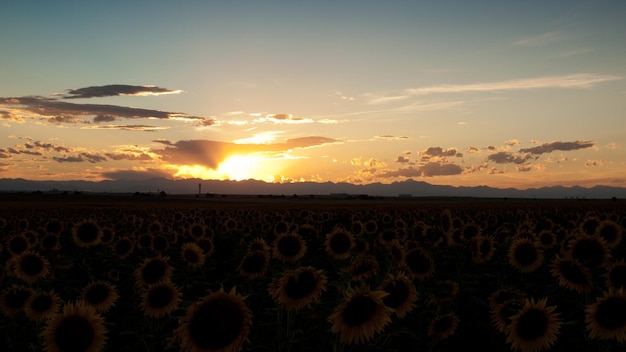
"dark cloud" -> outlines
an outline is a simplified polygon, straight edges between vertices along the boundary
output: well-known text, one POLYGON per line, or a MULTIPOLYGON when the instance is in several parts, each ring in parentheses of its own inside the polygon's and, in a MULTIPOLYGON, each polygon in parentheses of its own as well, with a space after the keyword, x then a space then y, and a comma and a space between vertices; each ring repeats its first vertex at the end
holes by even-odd
POLYGON ((149 154, 145 153, 106 153, 105 155, 109 158, 113 160, 124 160, 143 161, 147 161, 152 160, 152 158, 149 154))
POLYGON ((0 158, 11 158, 11 154, 13 154, 6 148, 0 148, 0 158))
POLYGON ((517 170, 517 171, 522 172, 527 172, 531 170, 532 169, 532 165, 530 164, 521 164, 516 166, 517 170))
POLYGON ((128 107, 115 105, 99 104, 80 104, 67 102, 49 98, 33 96, 27 97, 0 98, 0 104, 12 107, 14 109, 23 111, 23 115, 35 115, 53 122, 60 123, 88 123, 81 118, 93 117, 95 122, 111 121, 119 118, 134 119, 145 118, 168 119, 204 119, 203 117, 191 116, 183 113, 128 107))
POLYGON ((150 95, 173 94, 180 93, 183 91, 163 88, 148 85, 144 86, 114 84, 116 85, 93 86, 82 88, 68 90, 66 95, 62 97, 65 99, 86 98, 116 96, 141 96, 150 95))
POLYGON ((507 163, 522 164, 526 162, 533 157, 529 154, 523 155, 515 155, 510 152, 505 152, 503 151, 492 154, 488 156, 488 160, 500 164, 507 163))
POLYGON ((421 155, 429 158, 430 157, 448 157, 457 156, 457 150, 453 148, 451 148, 445 151, 440 147, 430 147, 420 153, 421 155))
POLYGON ((184 140, 173 143, 161 140, 154 141, 167 145, 164 149, 152 150, 155 154, 160 155, 163 160, 172 164, 179 165, 201 165, 215 170, 228 156, 235 154, 242 154, 272 152, 284 152, 295 149, 307 148, 330 143, 336 143, 341 141, 330 138, 315 136, 290 139, 286 140, 284 143, 262 144, 238 144, 229 142, 225 142, 206 140, 184 140))
POLYGON ((155 132, 159 130, 168 129, 169 127, 160 126, 142 125, 98 125, 100 126, 95 126, 83 127, 86 129, 91 129, 114 130, 138 131, 152 132, 155 132))
POLYGON ((596 143, 591 141, 586 141, 564 142, 559 141, 555 142, 545 143, 535 147, 519 149, 523 153, 539 154, 548 153, 558 150, 565 151, 581 149, 593 147, 596 143))
POLYGON ((398 159, 397 157, 396 162, 403 163, 408 163, 410 160, 407 158, 403 156, 398 156, 398 159))
POLYGON ((34 141, 34 145, 47 151, 48 150, 53 150, 57 152, 70 152, 70 149, 66 148, 67 147, 57 145, 50 143, 45 143, 38 141, 34 141))
POLYGON ((449 175, 457 175, 462 173, 463 169, 459 165, 448 163, 444 164, 436 162, 430 162, 418 167, 409 167, 392 171, 390 171, 380 174, 384 177, 427 177, 449 175))
POLYGON ((57 157, 52 157, 53 160, 61 163, 66 162, 84 162, 95 163, 105 161, 107 161, 106 157, 96 154, 84 152, 73 156, 57 157))
POLYGON ((467 148, 468 153, 475 153, 479 152, 478 148, 471 146, 467 148))

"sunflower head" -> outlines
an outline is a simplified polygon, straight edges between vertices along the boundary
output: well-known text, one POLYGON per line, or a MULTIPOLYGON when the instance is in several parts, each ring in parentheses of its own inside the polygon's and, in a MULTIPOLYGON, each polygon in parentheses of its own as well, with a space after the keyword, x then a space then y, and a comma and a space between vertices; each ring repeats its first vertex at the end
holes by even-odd
POLYGON ((97 312, 104 313, 114 306, 119 298, 116 286, 106 281, 94 281, 88 284, 81 292, 80 299, 88 305, 94 307, 97 312))
POLYGON ((269 288, 269 293, 273 298, 275 302, 282 305, 289 310, 299 310, 307 306, 314 301, 318 301, 322 292, 326 290, 327 279, 322 269, 318 270, 310 266, 286 271, 281 278, 273 282, 269 288))
POLYGON ((100 243, 103 234, 102 229, 96 221, 92 220, 83 220, 74 226, 72 230, 72 237, 76 245, 80 247, 88 247, 96 245, 100 243))
POLYGON ((532 272, 541 266, 543 261, 543 252, 537 244, 537 242, 528 238, 519 238, 512 242, 509 248, 508 255, 509 262, 512 267, 523 273, 532 272))
POLYGON ((34 290, 28 287, 12 286, 12 287, 5 288, 0 296, 0 310, 5 316, 10 317, 15 315, 23 311, 26 303, 30 297, 34 294, 34 290))
POLYGON ((444 315, 436 317, 430 322, 428 329, 428 335, 434 337, 438 339, 444 339, 454 335, 459 324, 460 320, 457 314, 449 313, 444 315))
POLYGON ((192 242, 187 242, 182 245, 180 253, 182 258, 189 268, 197 269, 201 267, 205 263, 206 257, 203 251, 196 243, 192 242))
POLYGON ((24 308, 25 314, 29 319, 36 321, 43 321, 48 319, 58 312, 61 302, 59 296, 53 292, 36 292, 27 300, 24 308))
POLYGON ((352 233, 342 228, 335 228, 334 230, 326 235, 325 246, 326 252, 336 259, 345 259, 350 257, 350 251, 355 245, 354 237, 352 233))
POLYGON ((49 264, 47 259, 38 253, 30 250, 23 252, 15 258, 14 265, 14 272, 17 277, 25 282, 32 283, 47 276, 49 272, 49 264))
POLYGON ((609 247, 606 242, 602 237, 589 235, 580 235, 572 242, 568 253, 572 258, 576 259, 581 263, 593 267, 597 267, 606 265, 610 257, 609 247))
POLYGON ((150 258, 146 258, 138 268, 134 272, 135 281, 138 286, 143 287, 150 285, 162 280, 166 280, 170 279, 173 269, 169 262, 169 257, 165 256, 157 256, 150 258))
POLYGON ((145 315, 152 318, 160 318, 170 314, 177 309, 179 303, 182 295, 177 287, 169 281, 162 281, 149 286, 144 292, 142 296, 141 308, 145 315))
POLYGON ((593 285, 592 277, 589 269, 579 263, 576 259, 568 258, 562 258, 558 256, 552 261, 552 263, 550 271, 552 275, 558 279, 559 286, 581 293, 587 293, 591 291, 593 285))
POLYGON ((626 342, 626 296, 623 289, 605 291, 603 297, 597 297, 595 303, 585 307, 585 319, 587 332, 592 339, 615 340, 620 343, 626 342))
POLYGON ((278 259, 282 260, 283 262, 294 263, 296 262, 305 255, 307 248, 306 242, 301 237, 298 233, 283 233, 277 236, 274 242, 273 249, 273 256, 278 259))
POLYGON ((398 274, 389 274, 385 280, 378 289, 389 294, 382 298, 384 304, 388 307, 392 308, 398 318, 402 319, 416 307, 416 303, 418 296, 417 290, 411 279, 407 275, 400 271, 398 274))
POLYGON ((264 277, 268 269, 270 260, 269 253, 265 251, 259 250, 251 250, 253 251, 248 251, 241 261, 239 266, 238 271, 240 275, 249 279, 255 279, 259 278, 264 277))
POLYGON ((57 313, 49 319, 41 334, 43 340, 44 350, 49 351, 99 351, 103 349, 107 339, 106 335, 107 331, 104 323, 104 319, 97 313, 95 309, 81 301, 65 304, 61 313, 57 313))
POLYGON ((516 315, 511 317, 511 323, 507 329, 507 337, 506 342, 511 344, 512 349, 520 351, 538 351, 550 348, 556 341, 560 332, 561 322, 556 312, 555 314, 556 306, 547 306, 547 297, 536 301, 532 299, 526 300, 523 306, 516 315))
POLYGON ((339 335, 339 341, 343 344, 349 345, 365 343, 370 340, 378 333, 382 332, 391 321, 390 314, 394 311, 383 303, 383 298, 388 295, 387 292, 380 290, 374 291, 360 290, 354 292, 347 297, 345 301, 335 308, 334 312, 328 317, 328 321, 332 324, 331 332, 339 335))
POLYGON ((247 339, 252 322, 252 313, 245 303, 243 297, 235 292, 234 287, 229 293, 222 290, 212 293, 191 305, 187 310, 186 314, 175 331, 175 339, 179 342, 181 349, 194 352, 207 351, 237 351, 247 339))

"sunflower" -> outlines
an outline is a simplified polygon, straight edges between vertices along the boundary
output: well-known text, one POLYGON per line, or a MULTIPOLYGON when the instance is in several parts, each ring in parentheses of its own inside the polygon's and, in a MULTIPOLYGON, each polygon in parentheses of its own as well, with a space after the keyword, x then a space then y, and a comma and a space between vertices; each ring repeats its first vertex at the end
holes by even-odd
POLYGON ((557 238, 556 234, 552 231, 548 230, 543 230, 538 234, 538 238, 537 239, 541 248, 546 249, 548 249, 554 247, 557 243, 557 238))
POLYGON ((192 242, 187 242, 182 245, 181 248, 180 254, 187 266, 194 269, 200 268, 205 262, 206 258, 203 251, 196 243, 192 242))
POLYGON ((61 248, 59 235, 53 234, 45 234, 39 243, 39 247, 44 251, 56 251, 60 249, 61 248))
POLYGON ((457 315, 453 313, 449 313, 435 318, 430 322, 428 329, 428 335, 435 337, 439 339, 444 339, 454 335, 459 324, 460 319, 457 315))
POLYGON ((24 235, 20 234, 10 237, 7 242, 7 249, 12 256, 18 255, 27 250, 31 248, 30 243, 24 235))
POLYGON ((134 249, 134 241, 127 237, 123 237, 116 241, 111 247, 114 254, 118 259, 124 259, 128 257, 132 253, 134 249))
POLYGON ((626 340, 626 297, 622 288, 618 290, 613 290, 605 291, 603 297, 597 297, 595 303, 585 307, 585 315, 586 329, 592 339, 615 340, 623 344, 626 340))
POLYGON ((516 315, 511 317, 511 323, 507 329, 507 337, 506 342, 511 345, 513 350, 527 352, 535 352, 549 349, 556 341, 560 332, 561 322, 556 312, 555 314, 556 306, 546 306, 547 298, 543 298, 536 301, 532 298, 526 300, 523 306, 516 315))
POLYGON ((509 246, 508 256, 510 265, 522 273, 528 273, 534 271, 542 265, 543 259, 543 251, 538 246, 536 242, 527 238, 518 238, 509 246))
POLYGON ((44 350, 50 352, 77 351, 93 352, 102 350, 105 346, 107 330, 104 323, 104 319, 98 314, 94 308, 81 301, 64 305, 62 313, 58 313, 48 319, 46 324, 41 333, 43 341, 44 350))
POLYGON ((57 294, 51 291, 52 292, 39 292, 32 295, 26 302, 24 308, 25 315, 30 319, 36 321, 43 321, 48 319, 58 312, 60 306, 61 300, 57 294))
POLYGON ((486 263, 491 259, 495 252, 495 248, 494 241, 491 237, 480 235, 472 238, 469 245, 470 251, 472 255, 472 258, 475 263, 486 263))
POLYGON ((102 230, 100 226, 96 221, 92 220, 84 220, 76 224, 72 229, 72 237, 76 245, 80 247, 88 247, 96 245, 100 243, 103 234, 102 230))
POLYGON ((553 261, 550 270, 551 274, 558 279, 559 286, 581 293, 587 293, 591 291, 592 285, 592 279, 589 269, 580 264, 577 260, 569 258, 562 258, 557 255, 553 261))
POLYGON ((102 236, 100 242, 100 243, 105 244, 107 245, 112 243, 115 238, 115 234, 114 230, 110 227, 103 227, 102 230, 102 236))
POLYGON ((169 281, 162 281, 149 286, 142 295, 141 308, 145 315, 152 318, 160 318, 170 314, 177 308, 182 296, 178 288, 169 281))
POLYGON ((514 289, 502 288, 492 293, 489 297, 489 304, 491 312, 491 321, 494 326, 499 332, 506 333, 507 328, 511 322, 511 317, 515 314, 522 308, 525 295, 514 289))
POLYGON ((89 305, 94 307, 97 312, 104 313, 114 306, 119 298, 116 286, 106 281, 94 281, 88 284, 81 292, 80 299, 89 305))
POLYGON ((32 283, 42 278, 46 277, 49 272, 49 264, 47 259, 36 252, 30 250, 23 252, 15 258, 14 267, 15 275, 20 279, 28 283, 32 283))
POLYGON ((268 269, 270 260, 268 252, 260 250, 254 250, 252 251, 248 251, 241 261, 239 265, 238 271, 240 275, 249 279, 254 279, 264 277, 268 269))
POLYGON ((416 247, 407 252, 406 254, 404 263, 408 270, 408 273, 411 277, 423 280, 433 276, 434 272, 434 262, 429 253, 424 249, 420 247, 416 247))
POLYGON ((248 246, 248 251, 261 251, 269 253, 270 252, 270 248, 266 241, 262 238, 255 238, 248 246))
POLYGON ((30 297, 34 294, 34 290, 30 288, 26 287, 13 286, 5 289, 0 296, 0 310, 5 316, 10 317, 15 315, 23 311, 26 303, 30 297))
POLYGON ((351 249, 355 246, 354 235, 353 237, 352 233, 341 228, 335 228, 334 230, 326 235, 325 246, 325 251, 336 259, 345 259, 349 257, 351 249))
POLYGON ((166 235, 162 234, 156 234, 153 236, 152 245, 152 249, 160 253, 164 253, 169 249, 170 243, 166 235))
POLYGON ((212 238, 208 237, 204 237, 196 240, 196 244, 201 248, 204 254, 207 258, 211 256, 214 251, 214 244, 212 238))
POLYGON ((391 321, 390 314, 394 311, 383 303, 383 298, 389 294, 383 290, 367 291, 360 290, 352 293, 341 304, 335 308, 333 313, 328 318, 328 322, 332 324, 331 332, 339 335, 339 341, 343 344, 350 345, 364 343, 370 340, 378 333, 382 332, 391 321))
POLYGON ((607 285, 610 289, 614 290, 618 290, 622 288, 626 288, 626 265, 623 258, 618 262, 614 263, 609 266, 606 274, 605 274, 607 285))
POLYGON ((580 263, 593 267, 603 266, 609 261, 610 253, 606 241, 600 237, 589 235, 579 235, 572 243, 569 250, 569 255, 573 258, 579 260, 580 263))
POLYGON ((45 229, 48 234, 60 234, 64 228, 63 222, 61 220, 54 218, 50 218, 47 222, 45 226, 45 229))
POLYGON ((311 266, 307 266, 285 272, 280 279, 276 279, 270 286, 268 291, 276 303, 282 305, 289 310, 299 310, 307 306, 314 301, 318 301, 322 292, 326 290, 327 279, 322 269, 318 270, 311 266))
POLYGON ((239 350, 244 342, 248 340, 248 336, 252 322, 252 313, 246 305, 242 296, 236 293, 234 287, 228 294, 222 290, 212 293, 188 307, 185 317, 180 322, 175 331, 175 339, 179 341, 181 349, 193 352, 217 351, 222 352, 239 350))
POLYGON ((138 286, 147 286, 162 280, 170 279, 173 268, 169 263, 169 257, 160 255, 156 257, 144 259, 139 268, 135 269, 134 273, 135 281, 138 286))
POLYGON ((371 257, 361 257, 356 259, 346 271, 351 275, 352 280, 357 281, 365 280, 377 274, 380 270, 380 266, 378 262, 375 258, 371 257))
POLYGON ((608 247, 612 248, 617 246, 621 242, 623 231, 621 226, 615 222, 611 220, 605 220, 600 223, 596 229, 595 234, 602 238, 606 241, 608 247))
POLYGON ((382 298, 384 304, 394 310, 395 314, 398 318, 402 319, 416 307, 416 302, 418 298, 417 290, 411 279, 405 274, 402 271, 397 274, 389 274, 385 280, 380 286, 379 289, 389 294, 382 298))
POLYGON ((306 242, 302 239, 300 235, 296 233, 288 232, 290 233, 283 233, 277 236, 273 245, 273 257, 282 260, 283 262, 294 263, 305 255, 307 248, 306 242))
MULTIPOLYGON (((389 247, 389 251, 390 255, 394 262, 394 263, 399 264, 403 263, 405 258, 405 250, 400 241, 396 240, 393 240, 389 247)), ((369 245, 367 241, 363 241, 366 243, 369 245)), ((358 241, 357 243, 357 249, 358 247, 358 241)))
POLYGON ((480 227, 476 224, 468 223, 461 230, 461 236, 462 240, 466 242, 470 242, 474 237, 480 236, 482 232, 480 227))

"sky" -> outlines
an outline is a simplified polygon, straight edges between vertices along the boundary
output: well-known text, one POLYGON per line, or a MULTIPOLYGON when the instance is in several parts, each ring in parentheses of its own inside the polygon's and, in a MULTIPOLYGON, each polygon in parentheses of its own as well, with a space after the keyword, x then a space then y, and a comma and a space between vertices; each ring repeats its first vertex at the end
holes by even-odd
POLYGON ((0 21, 0 178, 22 178, 32 180, 133 180, 151 177, 246 180, 256 179, 268 182, 313 182, 388 183, 412 179, 440 185, 530 188, 546 186, 626 186, 626 1, 417 1, 141 1, 8 1, 3 3, 0 21))

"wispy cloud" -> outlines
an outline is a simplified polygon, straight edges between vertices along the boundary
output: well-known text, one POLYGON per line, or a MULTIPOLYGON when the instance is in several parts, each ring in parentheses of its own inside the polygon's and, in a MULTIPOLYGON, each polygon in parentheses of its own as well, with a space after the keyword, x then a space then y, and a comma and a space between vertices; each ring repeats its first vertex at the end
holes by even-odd
POLYGON ((519 40, 513 42, 513 45, 518 46, 539 46, 548 44, 552 43, 561 39, 562 37, 561 33, 555 31, 551 31, 553 32, 548 32, 537 35, 526 37, 519 40))
POLYGON ((416 88, 407 89, 406 92, 415 95, 420 95, 440 93, 486 92, 491 91, 518 90, 553 88, 590 88, 599 83, 620 80, 624 77, 613 75, 579 74, 571 74, 573 75, 550 76, 522 79, 517 79, 493 82, 462 84, 438 85, 416 88))
POLYGON ((519 149, 521 153, 539 154, 548 153, 558 150, 565 151, 581 149, 593 147, 597 143, 590 141, 582 141, 568 142, 554 141, 556 142, 544 143, 535 147, 519 149))
POLYGON ((121 96, 147 96, 152 95, 175 94, 182 93, 182 90, 175 90, 148 85, 131 85, 113 84, 115 85, 93 86, 75 89, 69 89, 67 94, 62 96, 65 99, 88 98, 98 97, 121 96))
POLYGON ((95 125, 91 126, 85 126, 80 129, 88 129, 111 130, 118 130, 135 131, 156 132, 154 131, 169 129, 169 126, 161 126, 139 125, 95 125))

